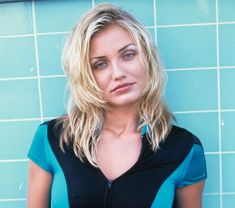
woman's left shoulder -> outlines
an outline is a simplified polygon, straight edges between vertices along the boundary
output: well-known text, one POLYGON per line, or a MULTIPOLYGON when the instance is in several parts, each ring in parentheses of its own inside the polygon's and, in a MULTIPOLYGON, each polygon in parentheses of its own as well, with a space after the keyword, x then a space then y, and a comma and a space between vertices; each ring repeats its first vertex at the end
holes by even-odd
POLYGON ((187 144, 191 146, 192 145, 197 144, 201 146, 202 146, 202 144, 199 138, 194 134, 188 130, 184 128, 174 125, 172 125, 172 127, 166 139, 169 142, 177 143, 181 144, 182 143, 187 144))
POLYGON ((171 157, 172 159, 179 160, 179 161, 183 159, 189 154, 191 150, 196 149, 193 147, 196 147, 202 151, 203 153, 203 147, 201 142, 199 138, 191 132, 184 128, 174 125, 173 125, 169 133, 165 139, 160 145, 161 152, 168 155, 168 157, 171 157))

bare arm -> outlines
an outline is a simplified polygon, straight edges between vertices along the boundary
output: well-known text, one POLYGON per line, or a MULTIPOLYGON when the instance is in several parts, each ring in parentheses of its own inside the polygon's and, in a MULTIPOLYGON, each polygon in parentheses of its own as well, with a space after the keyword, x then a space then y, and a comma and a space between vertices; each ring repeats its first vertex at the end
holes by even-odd
POLYGON ((29 163, 29 183, 28 187, 27 206, 29 208, 49 208, 50 206, 50 200, 49 202, 50 196, 50 192, 52 179, 52 175, 41 168, 31 161, 29 163))
POLYGON ((202 194, 205 181, 201 181, 201 182, 191 185, 180 188, 179 187, 176 191, 177 204, 177 208, 202 208, 202 194))

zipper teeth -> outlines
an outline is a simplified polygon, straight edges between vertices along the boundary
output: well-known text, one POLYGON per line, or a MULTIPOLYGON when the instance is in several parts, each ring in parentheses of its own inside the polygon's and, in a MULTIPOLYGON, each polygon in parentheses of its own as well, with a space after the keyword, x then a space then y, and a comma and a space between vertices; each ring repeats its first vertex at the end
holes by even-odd
POLYGON ((109 202, 108 199, 110 196, 108 194, 112 186, 112 184, 116 179, 120 179, 121 177, 125 177, 130 171, 131 169, 135 168, 138 164, 140 160, 140 159, 142 156, 145 148, 144 145, 147 145, 143 143, 146 142, 145 134, 144 134, 142 135, 141 136, 142 145, 141 150, 139 156, 135 164, 128 170, 117 178, 113 180, 109 180, 98 167, 98 171, 99 171, 101 176, 107 181, 107 185, 105 190, 104 203, 104 208, 108 207, 109 202))
POLYGON ((108 183, 108 188, 111 188, 112 184, 112 180, 109 180, 108 183))
POLYGON ((112 180, 108 180, 107 185, 105 191, 104 202, 104 206, 105 208, 108 207, 109 201, 108 197, 109 199, 109 192, 111 188, 112 184, 112 180))

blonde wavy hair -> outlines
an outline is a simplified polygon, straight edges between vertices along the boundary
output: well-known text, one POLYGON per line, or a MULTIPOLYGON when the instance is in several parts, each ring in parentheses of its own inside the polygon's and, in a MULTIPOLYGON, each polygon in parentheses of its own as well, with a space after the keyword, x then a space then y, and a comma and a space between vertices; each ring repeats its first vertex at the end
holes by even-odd
POLYGON ((55 127, 61 126, 60 137, 60 144, 63 151, 65 144, 72 145, 73 150, 77 157, 83 162, 85 158, 91 164, 97 168, 96 155, 96 150, 98 139, 103 127, 104 119, 104 113, 107 108, 107 104, 103 98, 102 92, 98 87, 92 74, 89 57, 90 43, 92 38, 100 31, 113 24, 120 26, 130 33, 144 61, 145 66, 147 69, 147 83, 139 104, 139 113, 138 132, 143 126, 147 125, 147 137, 151 144, 152 150, 155 151, 159 148, 159 143, 165 139, 171 128, 173 116, 164 101, 163 95, 166 79, 163 67, 162 66, 155 45, 145 27, 141 24, 127 12, 116 6, 109 4, 99 4, 85 14, 74 28, 66 40, 63 52, 63 61, 64 69, 68 79, 68 86, 70 90, 70 96, 67 108, 67 114, 57 119, 55 127))

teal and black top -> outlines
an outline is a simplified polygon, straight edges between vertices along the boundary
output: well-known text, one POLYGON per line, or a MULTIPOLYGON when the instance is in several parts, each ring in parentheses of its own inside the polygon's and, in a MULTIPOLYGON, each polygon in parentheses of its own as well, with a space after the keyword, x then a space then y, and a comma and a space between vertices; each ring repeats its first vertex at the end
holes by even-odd
POLYGON ((151 149, 149 142, 144 131, 142 137, 142 147, 141 152, 137 161, 130 169, 113 181, 108 180, 102 173, 99 168, 94 167, 87 162, 81 162, 75 155, 71 147, 67 146, 64 153, 59 146, 59 130, 55 131, 53 127, 56 120, 51 120, 40 125, 37 130, 32 143, 28 156, 33 162, 46 171, 53 175, 53 179, 50 199, 52 208, 92 208, 96 207, 103 208, 145 208, 149 207, 154 208, 170 208, 175 207, 175 189, 196 183, 206 178, 206 166, 204 154, 202 146, 198 138, 188 131, 177 126, 173 126, 165 141, 160 144, 160 149, 154 153, 151 149))

